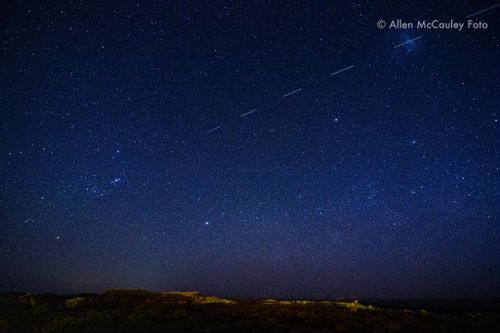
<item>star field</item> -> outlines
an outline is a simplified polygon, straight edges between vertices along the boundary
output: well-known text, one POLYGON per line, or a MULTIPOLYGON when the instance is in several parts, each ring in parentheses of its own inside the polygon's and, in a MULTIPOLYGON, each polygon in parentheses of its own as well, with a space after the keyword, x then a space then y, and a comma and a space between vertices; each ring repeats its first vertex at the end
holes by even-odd
POLYGON ((155 290, 192 290, 225 296, 334 298, 345 296, 368 297, 445 297, 500 296, 499 152, 499 70, 498 9, 490 2, 375 4, 368 2, 338 4, 280 1, 259 3, 128 1, 19 1, 1 4, 0 55, 0 290, 27 290, 37 292, 80 292, 119 288, 143 288, 155 290), (489 24, 485 30, 394 30, 377 28, 377 20, 430 18, 462 20, 469 14, 489 24))

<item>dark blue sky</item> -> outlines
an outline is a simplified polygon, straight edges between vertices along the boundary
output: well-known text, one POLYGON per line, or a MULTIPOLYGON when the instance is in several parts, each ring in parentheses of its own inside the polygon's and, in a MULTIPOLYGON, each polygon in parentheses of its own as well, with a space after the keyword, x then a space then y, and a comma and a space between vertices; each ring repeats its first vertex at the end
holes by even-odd
POLYGON ((437 30, 376 28, 379 19, 466 21, 465 17, 496 4, 489 1, 437 1, 339 4, 316 2, 275 1, 238 4, 234 2, 142 1, 4 1, 0 10, 0 289, 42 292, 78 292, 130 287, 157 290, 196 290, 209 294, 258 297, 417 297, 500 296, 499 151, 499 7, 476 14, 470 19, 488 23, 487 29, 437 30))

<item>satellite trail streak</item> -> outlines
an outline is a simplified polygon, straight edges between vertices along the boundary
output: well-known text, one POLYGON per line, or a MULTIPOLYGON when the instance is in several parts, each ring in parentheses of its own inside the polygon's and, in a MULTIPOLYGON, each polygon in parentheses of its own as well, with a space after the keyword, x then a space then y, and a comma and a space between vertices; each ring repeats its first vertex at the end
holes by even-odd
POLYGON ((351 65, 347 67, 346 67, 331 74, 331 76, 333 76, 341 73, 348 70, 352 69, 354 66, 355 65, 351 65))
POLYGON ((243 117, 244 117, 257 111, 257 109, 254 109, 252 110, 241 115, 240 114, 240 118, 243 117))
POLYGON ((397 48, 401 46, 411 42, 419 39, 423 37, 424 36, 421 36, 414 38, 403 43, 397 45, 392 48, 397 48))
POLYGON ((292 95, 302 90, 304 88, 301 88, 297 89, 284 95, 283 96, 284 99, 286 97, 292 95))
POLYGON ((220 129, 220 126, 218 126, 212 129, 207 131, 206 133, 208 134, 217 130, 218 129, 220 129))
POLYGON ((497 4, 492 6, 476 12, 471 14, 465 17, 468 18, 466 19, 473 17, 482 13, 488 11, 497 7, 500 6, 500 3, 497 4))

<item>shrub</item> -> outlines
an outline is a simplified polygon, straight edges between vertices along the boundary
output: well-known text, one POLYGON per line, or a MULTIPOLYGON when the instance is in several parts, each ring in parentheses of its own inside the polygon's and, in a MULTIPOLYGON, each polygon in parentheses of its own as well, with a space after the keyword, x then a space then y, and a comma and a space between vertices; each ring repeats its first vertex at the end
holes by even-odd
POLYGON ((71 308, 75 308, 79 307, 89 301, 86 298, 82 297, 75 297, 67 300, 65 302, 66 307, 71 308))

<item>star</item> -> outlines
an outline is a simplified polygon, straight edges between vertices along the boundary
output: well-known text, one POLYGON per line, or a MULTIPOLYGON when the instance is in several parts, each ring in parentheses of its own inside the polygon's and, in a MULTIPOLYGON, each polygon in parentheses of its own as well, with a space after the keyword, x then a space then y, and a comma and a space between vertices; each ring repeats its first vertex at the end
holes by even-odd
POLYGON ((117 177, 112 180, 110 182, 111 185, 118 184, 122 182, 122 178, 118 177, 117 177))

